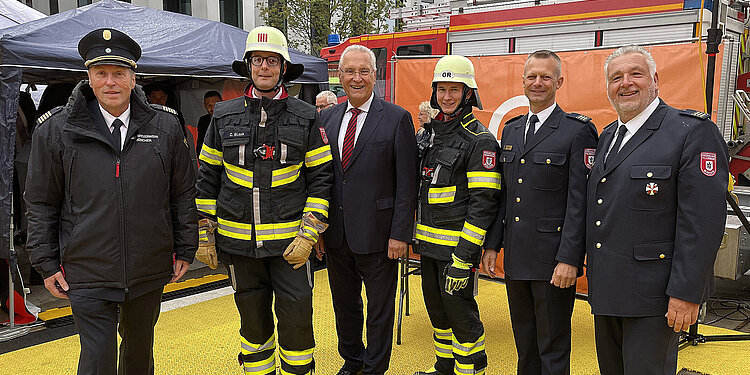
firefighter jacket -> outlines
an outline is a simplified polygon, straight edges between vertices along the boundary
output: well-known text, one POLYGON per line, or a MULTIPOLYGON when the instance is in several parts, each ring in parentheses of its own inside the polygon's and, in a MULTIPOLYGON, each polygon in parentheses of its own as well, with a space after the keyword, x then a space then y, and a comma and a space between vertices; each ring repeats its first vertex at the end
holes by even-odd
POLYGON ((191 263, 197 247, 197 214, 195 206, 195 173, 188 146, 174 111, 162 106, 148 104, 139 86, 131 92, 129 126, 122 150, 116 149, 93 92, 87 82, 83 81, 75 88, 67 106, 56 108, 41 116, 34 134, 25 195, 28 209, 29 235, 27 244, 32 264, 46 278, 63 269, 66 280, 72 288, 110 288, 125 289, 135 286, 168 281, 173 271, 173 257, 191 263))
POLYGON ((497 161, 499 146, 496 138, 474 117, 470 107, 454 119, 444 122, 436 119, 425 126, 432 135, 432 141, 420 155, 421 178, 415 236, 419 254, 448 262, 453 254, 466 261, 478 265, 481 255, 481 249, 487 229, 493 221, 499 206, 501 177, 497 161))
POLYGON ((289 96, 278 99, 242 97, 217 104, 200 155, 197 205, 200 214, 214 218, 218 223, 216 234, 216 248, 221 252, 257 258, 281 256, 298 232, 317 242, 319 234, 314 228, 301 224, 303 212, 311 212, 323 222, 327 222, 330 190, 332 185, 332 157, 328 139, 314 106, 289 96))

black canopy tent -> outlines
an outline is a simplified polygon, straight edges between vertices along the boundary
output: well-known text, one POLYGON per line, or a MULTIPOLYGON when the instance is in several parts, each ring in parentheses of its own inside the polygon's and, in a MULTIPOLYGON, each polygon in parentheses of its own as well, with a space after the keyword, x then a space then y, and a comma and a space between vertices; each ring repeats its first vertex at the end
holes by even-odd
MULTIPOLYGON (((19 90, 22 83, 38 83, 45 84, 74 81, 84 77, 85 68, 77 50, 78 40, 88 32, 97 28, 110 27, 125 32, 141 45, 144 54, 138 62, 138 77, 182 77, 186 79, 240 79, 231 69, 231 61, 241 59, 248 32, 226 24, 139 6, 115 0, 103 0, 93 4, 1 30, 0 45, 0 229, 0 260, 9 256, 11 197, 13 186, 14 142, 19 90)), ((328 81, 327 64, 324 60, 290 49, 292 62, 305 64, 304 74, 292 83, 299 83, 317 93, 328 81)))

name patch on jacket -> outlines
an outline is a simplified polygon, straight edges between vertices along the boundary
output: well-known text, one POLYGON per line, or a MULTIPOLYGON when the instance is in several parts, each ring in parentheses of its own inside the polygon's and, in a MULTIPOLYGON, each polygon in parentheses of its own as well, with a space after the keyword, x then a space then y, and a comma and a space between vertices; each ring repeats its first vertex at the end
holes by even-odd
POLYGON ((320 134, 323 142, 324 144, 328 144, 329 142, 325 129, 323 127, 319 127, 320 134))
POLYGON ((716 153, 708 152, 700 152, 700 166, 701 172, 705 175, 709 177, 716 175, 716 153))
POLYGON ((248 137, 251 135, 249 131, 225 131, 222 137, 225 139, 239 138, 248 137))
POLYGON ((595 159, 596 149, 594 148, 585 148, 584 151, 584 163, 587 168, 590 169, 593 167, 595 159))
POLYGON ((486 169, 492 169, 495 167, 496 163, 496 152, 492 151, 483 150, 483 155, 482 164, 485 168, 486 169))
POLYGON ((159 137, 158 135, 154 134, 136 134, 134 138, 136 142, 142 142, 149 143, 154 142, 154 139, 158 141, 159 137))

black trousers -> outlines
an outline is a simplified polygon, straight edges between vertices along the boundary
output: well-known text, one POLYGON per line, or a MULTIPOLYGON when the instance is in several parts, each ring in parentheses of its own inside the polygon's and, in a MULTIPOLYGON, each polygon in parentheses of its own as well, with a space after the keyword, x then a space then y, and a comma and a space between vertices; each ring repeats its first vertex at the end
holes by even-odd
MULTIPOLYGON (((280 347, 281 367, 285 372, 295 374, 308 374, 314 367, 311 350, 315 347, 312 320, 312 295, 313 277, 309 262, 296 270, 281 256, 259 259, 232 255, 231 259, 234 269, 236 288, 234 296, 241 320, 240 333, 245 342, 240 343, 243 349, 240 358, 245 364, 246 372, 259 373, 257 369, 250 372, 248 363, 267 360, 267 364, 272 364, 276 343, 274 339, 274 310, 277 318, 278 343, 280 347)), ((268 373, 275 374, 275 367, 268 366, 268 373)))
POLYGON ((643 317, 634 317, 630 318, 599 315, 595 315, 595 337, 598 361, 601 374, 612 375, 672 375, 676 374, 678 344, 679 334, 667 325, 667 320, 665 316, 643 317))
POLYGON ((506 280, 506 288, 508 297, 512 326, 518 357, 517 374, 522 375, 547 375, 570 374, 571 326, 571 320, 575 296, 575 285, 568 288, 559 288, 546 281, 506 280))
POLYGON ((153 345, 154 339, 154 327, 158 319, 163 288, 159 288, 132 299, 126 298, 124 302, 119 302, 73 294, 69 295, 71 308, 80 339, 81 350, 78 367, 78 375, 154 375, 153 345), (119 371, 117 363, 117 332, 122 338, 119 350, 120 354, 119 371))
POLYGON ((327 248, 326 258, 329 279, 336 321, 339 353, 345 362, 344 366, 351 371, 356 372, 360 369, 366 374, 384 374, 388 369, 392 350, 395 307, 395 298, 398 274, 398 261, 387 257, 387 251, 371 254, 357 254, 351 251, 345 238, 340 249, 327 248), (361 292, 363 282, 367 298, 367 348, 362 342, 364 318, 361 292))
POLYGON ((451 262, 437 260, 422 255, 421 259, 422 277, 422 289, 426 307, 434 332, 433 336, 436 354, 435 369, 442 374, 465 373, 481 373, 486 369, 487 359, 484 347, 484 328, 479 316, 478 306, 474 298, 476 274, 472 272, 467 287, 452 294, 445 293, 445 267, 451 262))

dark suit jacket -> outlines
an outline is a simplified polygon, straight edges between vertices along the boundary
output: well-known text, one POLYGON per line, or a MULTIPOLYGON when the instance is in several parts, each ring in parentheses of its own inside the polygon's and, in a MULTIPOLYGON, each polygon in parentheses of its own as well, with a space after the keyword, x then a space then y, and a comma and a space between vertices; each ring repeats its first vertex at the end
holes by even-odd
POLYGON ((375 96, 355 146, 347 170, 342 169, 338 139, 342 121, 348 104, 344 102, 321 112, 321 118, 329 139, 333 155, 334 173, 329 214, 329 227, 323 234, 326 246, 334 248, 341 247, 344 236, 353 252, 363 254, 387 251, 388 238, 409 242, 412 238, 417 186, 417 158, 415 132, 410 114, 402 108, 382 100, 375 96))
POLYGON ((728 150, 716 126, 705 114, 695 111, 674 109, 661 101, 656 110, 633 136, 604 166, 603 160, 619 123, 610 124, 602 133, 595 162, 588 183, 586 240, 589 289, 589 300, 594 314, 627 317, 659 316, 665 314, 670 296, 698 304, 708 297, 713 278, 713 264, 723 236, 727 210, 725 198, 728 181, 728 150))
POLYGON ((566 114, 557 104, 551 114, 524 147, 525 126, 528 120, 528 114, 508 121, 503 130, 501 142, 502 152, 499 159, 502 165, 504 210, 500 213, 488 235, 485 248, 500 249, 499 239, 504 239, 504 272, 510 280, 550 280, 555 266, 559 261, 578 267, 581 274, 583 269, 587 175, 593 162, 587 157, 595 152, 598 137, 596 128, 588 117, 576 114, 566 114))

